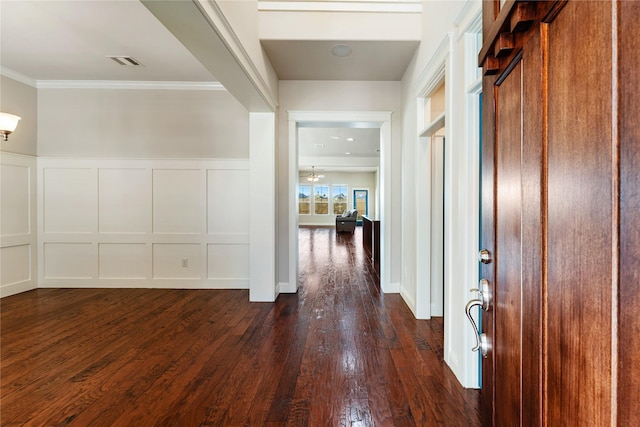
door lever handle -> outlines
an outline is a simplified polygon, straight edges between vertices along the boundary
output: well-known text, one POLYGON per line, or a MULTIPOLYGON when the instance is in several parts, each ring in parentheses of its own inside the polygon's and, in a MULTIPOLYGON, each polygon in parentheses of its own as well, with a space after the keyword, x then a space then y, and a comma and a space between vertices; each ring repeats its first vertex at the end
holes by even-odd
POLYGON ((472 292, 478 292, 479 295, 482 302, 481 308, 485 311, 489 311, 491 307, 492 301, 492 295, 489 280, 482 278, 479 283, 480 289, 474 288, 469 291, 472 292))
POLYGON ((472 308, 476 306, 483 307, 483 301, 479 299, 471 299, 467 304, 465 308, 465 312, 467 317, 471 323, 475 333, 476 341, 476 346, 471 350, 475 352, 479 350, 484 358, 486 358, 489 350, 490 346, 488 338, 485 333, 480 333, 477 325, 470 312, 472 308))
POLYGON ((474 334, 476 338, 476 346, 471 350, 475 352, 479 350, 480 346, 480 334, 477 325, 470 312, 473 307, 477 306, 482 307, 483 302, 479 299, 471 299, 466 305, 465 311, 467 317, 471 323, 474 330, 474 334))

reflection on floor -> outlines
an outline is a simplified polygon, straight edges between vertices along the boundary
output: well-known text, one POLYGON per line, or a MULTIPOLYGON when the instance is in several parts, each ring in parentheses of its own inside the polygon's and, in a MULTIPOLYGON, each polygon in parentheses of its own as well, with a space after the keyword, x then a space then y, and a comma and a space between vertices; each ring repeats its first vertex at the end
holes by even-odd
POLYGON ((152 425, 181 426, 478 426, 478 391, 462 389, 442 360, 443 328, 442 320, 416 321, 399 295, 379 294, 378 279, 362 249, 360 232, 336 236, 332 228, 300 228, 300 285, 298 294, 281 294, 275 303, 249 303, 247 290, 76 289, 40 289, 2 299, 1 326, 1 380, 0 401, 3 425, 66 425, 73 426, 152 425))

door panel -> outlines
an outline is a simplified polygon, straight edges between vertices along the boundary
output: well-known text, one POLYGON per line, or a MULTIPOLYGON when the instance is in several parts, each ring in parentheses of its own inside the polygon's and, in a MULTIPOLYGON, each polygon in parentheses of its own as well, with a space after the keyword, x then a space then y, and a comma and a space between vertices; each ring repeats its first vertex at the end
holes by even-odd
POLYGON ((640 37, 638 37, 638 22, 640 22, 640 8, 636 2, 620 1, 618 13, 619 20, 620 96, 620 212, 620 305, 619 338, 617 345, 619 350, 618 409, 618 417, 619 425, 632 425, 640 419, 640 406, 638 399, 640 392, 640 323, 638 319, 638 307, 640 307, 640 127, 637 122, 640 115, 640 54, 640 37))
MULTIPOLYGON (((494 173, 495 169, 494 159, 495 123, 494 93, 496 77, 492 76, 483 77, 482 116, 483 116, 481 162, 481 215, 480 246, 491 253, 495 253, 494 173)), ((481 412, 482 424, 486 426, 493 425, 495 395, 494 352, 490 350, 482 360, 482 369, 481 412)), ((482 312, 482 330, 487 335, 489 343, 495 343, 495 335, 494 310, 482 312)), ((491 283, 495 283, 494 264, 481 264, 480 275, 491 283)))
POLYGON ((524 357, 522 363, 522 425, 536 426, 542 423, 542 407, 541 400, 543 340, 542 335, 543 318, 542 313, 543 289, 542 259, 542 235, 545 228, 542 213, 546 202, 542 190, 544 161, 546 160, 546 136, 543 132, 545 124, 540 99, 543 83, 544 56, 547 25, 542 25, 531 37, 523 49, 523 132, 522 155, 522 279, 522 349, 524 357))
POLYGON ((611 23, 611 2, 569 2, 549 27, 548 104, 548 144, 547 273, 548 287, 547 312, 548 368, 547 373, 548 405, 547 420, 550 425, 608 425, 611 419, 612 243, 612 153, 611 54, 595 55, 611 51, 611 27, 602 23, 611 23))
MULTIPOLYGON (((494 284, 494 309, 483 313, 483 327, 493 346, 483 364, 483 421, 484 425, 636 425, 640 417, 640 316, 640 138, 640 62, 637 23, 640 19, 640 2, 507 1, 488 34, 496 36, 482 47, 485 76, 483 82, 482 246, 494 253, 494 263, 482 266, 482 275, 494 284)), ((491 16, 496 2, 486 2, 484 11, 491 16)))
POLYGON ((521 393, 522 327, 522 286, 521 279, 522 233, 521 220, 522 214, 521 183, 522 115, 522 66, 519 62, 498 87, 496 98, 497 102, 496 122, 497 126, 496 155, 496 243, 495 262, 497 273, 495 284, 495 338, 494 353, 495 361, 496 401, 504 403, 497 412, 495 420, 497 425, 511 426, 520 424, 521 404, 519 397, 521 393))

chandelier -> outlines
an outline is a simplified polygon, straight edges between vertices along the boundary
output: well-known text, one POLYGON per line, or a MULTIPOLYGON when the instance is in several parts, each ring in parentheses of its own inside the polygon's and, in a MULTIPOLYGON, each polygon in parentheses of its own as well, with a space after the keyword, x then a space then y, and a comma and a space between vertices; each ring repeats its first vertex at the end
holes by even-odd
POLYGON ((307 176, 307 181, 312 182, 318 182, 319 180, 320 179, 325 177, 325 175, 319 175, 315 173, 315 168, 316 167, 312 166, 312 173, 307 176))

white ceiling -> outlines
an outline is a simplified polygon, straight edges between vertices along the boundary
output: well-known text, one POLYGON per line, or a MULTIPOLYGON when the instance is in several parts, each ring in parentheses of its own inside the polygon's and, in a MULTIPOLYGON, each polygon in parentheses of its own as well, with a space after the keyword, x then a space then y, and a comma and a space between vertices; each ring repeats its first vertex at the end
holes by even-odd
POLYGON ((380 156, 378 152, 380 140, 380 133, 379 129, 346 128, 319 128, 303 127, 298 129, 299 151, 300 157, 316 156, 331 157, 347 155, 346 152, 355 157, 365 157, 376 158, 380 156), (354 141, 348 141, 350 137, 354 141))
MULTIPOLYGON (((156 18, 139 0, 88 1, 84 0, 44 1, 22 0, 0 0, 0 65, 6 75, 13 72, 35 81, 62 80, 88 80, 166 82, 214 82, 215 78, 156 18), (114 55, 131 56, 142 63, 144 67, 124 67, 106 57, 114 55)), ((264 40, 263 45, 280 79, 313 80, 400 80, 418 45, 416 41, 339 41, 352 47, 351 55, 344 58, 334 57, 330 51, 337 41, 279 40, 264 40)), ((347 156, 373 159, 380 156, 374 151, 379 145, 379 131, 375 129, 333 128, 300 128, 300 155, 307 157, 347 156), (356 138, 356 143, 344 142, 347 135, 356 138), (313 148, 313 144, 326 144, 323 150, 313 148), (339 136, 341 140, 331 140, 329 136, 339 136)))
POLYGON ((374 171, 379 164, 380 130, 376 128, 329 127, 299 127, 298 133, 299 170, 304 171, 310 171, 312 166, 316 166, 316 171, 374 171))
POLYGON ((322 41, 289 40, 262 40, 261 42, 280 80, 352 80, 375 81, 398 81, 402 79, 403 75, 415 52, 419 42, 415 41, 322 41), (348 57, 335 57, 330 50, 337 44, 346 44, 353 50, 348 57))
POLYGON ((0 4, 0 65, 34 80, 94 80, 211 82, 216 80, 173 35, 137 0, 101 1, 12 1, 2 0, 0 4), (142 63, 145 67, 127 67, 119 65, 107 57, 113 55, 131 56, 142 63))

